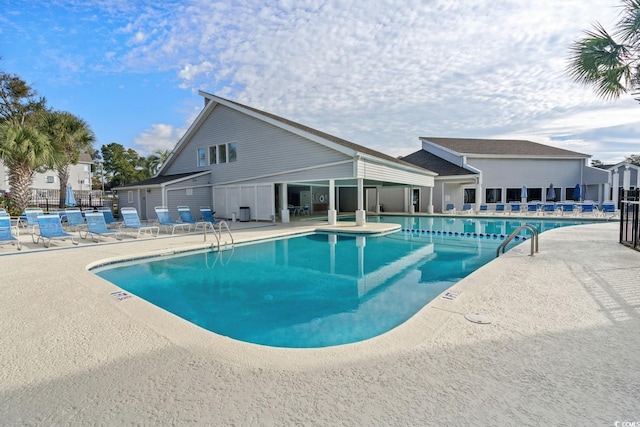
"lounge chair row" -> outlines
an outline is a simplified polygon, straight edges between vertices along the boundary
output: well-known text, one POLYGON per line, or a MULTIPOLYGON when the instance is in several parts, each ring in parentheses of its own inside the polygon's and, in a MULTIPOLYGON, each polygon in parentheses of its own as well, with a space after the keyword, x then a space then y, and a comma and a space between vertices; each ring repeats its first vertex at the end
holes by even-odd
POLYGON ((19 238, 19 225, 27 229, 34 243, 42 241, 45 247, 49 247, 52 240, 69 240, 77 246, 78 241, 69 231, 78 231, 80 238, 85 239, 90 236, 95 242, 99 242, 102 237, 114 237, 119 240, 129 233, 137 238, 142 234, 148 234, 152 236, 158 236, 161 227, 164 227, 167 233, 171 230, 171 234, 175 233, 176 228, 188 231, 206 227, 214 230, 214 225, 219 222, 214 219, 214 212, 208 207, 200 208, 202 220, 195 220, 188 206, 182 206, 178 208, 180 215, 180 222, 173 221, 166 207, 156 207, 157 223, 148 224, 141 221, 135 208, 121 208, 122 222, 117 222, 113 216, 111 210, 103 210, 95 212, 82 212, 78 209, 72 209, 49 214, 45 214, 42 209, 31 208, 26 210, 17 225, 12 226, 10 216, 4 211, 0 211, 0 244, 11 243, 21 250, 21 244, 19 238), (67 230, 62 227, 64 218, 67 230))
MULTIPOLYGON (((508 203, 510 204, 499 203, 495 204, 494 210, 490 211, 487 204, 481 204, 478 209, 477 214, 486 214, 490 213, 497 214, 516 214, 539 215, 554 215, 609 216, 611 217, 617 215, 617 210, 614 203, 603 203, 601 211, 594 202, 576 203, 555 203, 549 202, 545 203, 537 202, 525 203, 508 203)), ((447 204, 444 213, 453 213, 457 212, 469 214, 476 213, 471 204, 464 204, 462 210, 458 211, 453 204, 447 204)))

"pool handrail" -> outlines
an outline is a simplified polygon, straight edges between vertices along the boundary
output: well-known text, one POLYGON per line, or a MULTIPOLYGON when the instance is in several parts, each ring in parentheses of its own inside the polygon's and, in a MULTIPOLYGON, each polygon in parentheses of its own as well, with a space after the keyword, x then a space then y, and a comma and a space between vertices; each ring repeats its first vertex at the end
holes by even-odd
POLYGON ((533 256, 534 252, 538 253, 538 240, 539 230, 533 225, 527 223, 516 228, 498 247, 496 251, 496 257, 499 257, 501 248, 503 254, 506 247, 516 236, 521 230, 525 229, 529 231, 532 235, 531 242, 531 251, 530 255, 533 256))

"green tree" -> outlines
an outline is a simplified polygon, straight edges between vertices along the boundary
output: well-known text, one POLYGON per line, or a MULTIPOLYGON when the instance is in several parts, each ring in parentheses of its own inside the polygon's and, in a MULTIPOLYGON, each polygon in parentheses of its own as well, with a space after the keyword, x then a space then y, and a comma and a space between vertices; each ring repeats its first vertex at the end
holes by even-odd
POLYGON ((12 121, 21 124, 26 124, 28 119, 36 113, 43 112, 46 108, 46 101, 43 97, 38 98, 36 92, 24 81, 15 75, 0 71, 0 122, 12 121))
POLYGON ((31 197, 31 188, 35 172, 46 165, 59 163, 63 154, 49 139, 34 126, 18 123, 11 121, 7 121, 0 124, 0 159, 8 169, 9 183, 11 190, 11 196, 15 204, 15 209, 21 212, 27 207, 31 197))
POLYGON ((166 161, 171 154, 171 150, 164 150, 156 149, 153 153, 146 157, 146 166, 149 177, 153 176, 157 174, 160 168, 166 161))
POLYGON ((620 19, 612 33, 607 32, 603 26, 598 23, 594 25, 592 30, 584 31, 585 36, 572 44, 567 70, 572 79, 587 86, 592 86, 598 96, 604 99, 618 99, 622 94, 630 92, 636 96, 640 89, 640 0, 622 0, 620 19))
POLYGON ((629 156, 624 160, 634 165, 640 166, 640 155, 637 155, 633 154, 629 156))
POLYGON ((58 164, 49 165, 49 169, 55 169, 59 178, 60 192, 59 207, 63 208, 65 204, 66 189, 69 178, 69 166, 73 164, 77 164, 80 154, 92 151, 92 145, 95 140, 95 135, 87 123, 83 120, 68 112, 55 111, 44 113, 41 122, 41 130, 59 150, 63 153, 58 164))
POLYGON ((111 188, 139 181, 149 177, 145 158, 139 156, 137 152, 130 148, 126 149, 120 144, 114 142, 107 145, 102 145, 101 150, 105 175, 109 177, 108 185, 111 188))

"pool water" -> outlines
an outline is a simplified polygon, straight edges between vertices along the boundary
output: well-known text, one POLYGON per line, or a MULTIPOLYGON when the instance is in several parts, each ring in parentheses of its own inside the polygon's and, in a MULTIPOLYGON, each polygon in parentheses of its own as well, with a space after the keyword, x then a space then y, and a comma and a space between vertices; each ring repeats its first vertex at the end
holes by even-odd
MULTIPOLYGON (((403 323, 441 293, 495 257, 497 248, 503 239, 497 237, 511 227, 502 220, 474 220, 474 226, 465 219, 381 217, 383 221, 401 222, 405 231, 374 237, 317 233, 244 245, 218 252, 209 251, 121 264, 92 270, 98 275, 127 291, 212 332, 246 342, 278 347, 305 348, 332 346, 360 341, 380 335, 403 323)), ((572 223, 540 224, 543 230, 572 223)))

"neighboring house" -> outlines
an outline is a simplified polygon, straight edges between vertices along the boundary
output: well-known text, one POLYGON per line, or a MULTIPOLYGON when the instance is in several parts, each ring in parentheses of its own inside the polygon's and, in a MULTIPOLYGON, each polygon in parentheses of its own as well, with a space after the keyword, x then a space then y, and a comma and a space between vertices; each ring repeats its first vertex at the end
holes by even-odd
POLYGON ((624 161, 614 165, 603 165, 602 168, 608 171, 609 175, 605 192, 609 200, 613 201, 618 205, 621 190, 631 190, 640 188, 640 166, 635 165, 625 161, 624 161))
POLYGON ((352 213, 360 226, 365 223, 366 209, 377 211, 382 204, 386 210, 411 212, 413 188, 420 188, 425 197, 424 208, 430 210, 435 173, 398 159, 260 110, 201 91, 206 105, 178 143, 156 177, 148 180, 116 188, 120 207, 131 206, 137 208, 142 219, 155 219, 154 206, 167 206, 177 218, 176 206, 187 205, 196 213, 200 206, 210 206, 216 213, 216 217, 230 218, 248 210, 249 219, 290 221, 290 215, 302 213, 327 214, 330 223, 335 223, 338 212, 352 213))
MULTIPOLYGON (((554 201, 574 200, 574 192, 576 185, 580 184, 581 191, 580 200, 593 200, 599 202, 611 200, 607 189, 608 172, 588 165, 589 155, 523 140, 469 139, 420 137, 423 149, 402 158, 408 162, 428 169, 437 173, 433 197, 433 207, 436 212, 441 212, 447 204, 452 203, 459 211, 464 203, 472 204, 476 210, 482 203, 492 207, 497 203, 522 202, 522 187, 527 186, 527 200, 546 202, 549 188, 553 184, 554 201)), ((418 192, 422 189, 413 189, 418 192)))
MULTIPOLYGON (((91 180, 91 167, 93 160, 89 154, 84 153, 80 155, 77 165, 69 165, 69 177, 68 184, 71 184, 74 191, 86 191, 91 190, 92 183, 91 180)), ((42 173, 35 172, 32 188, 35 194, 42 194, 51 191, 59 190, 60 186, 57 171, 53 170, 48 170, 42 173)), ((8 173, 7 169, 0 161, 0 192, 10 192, 8 173)))

